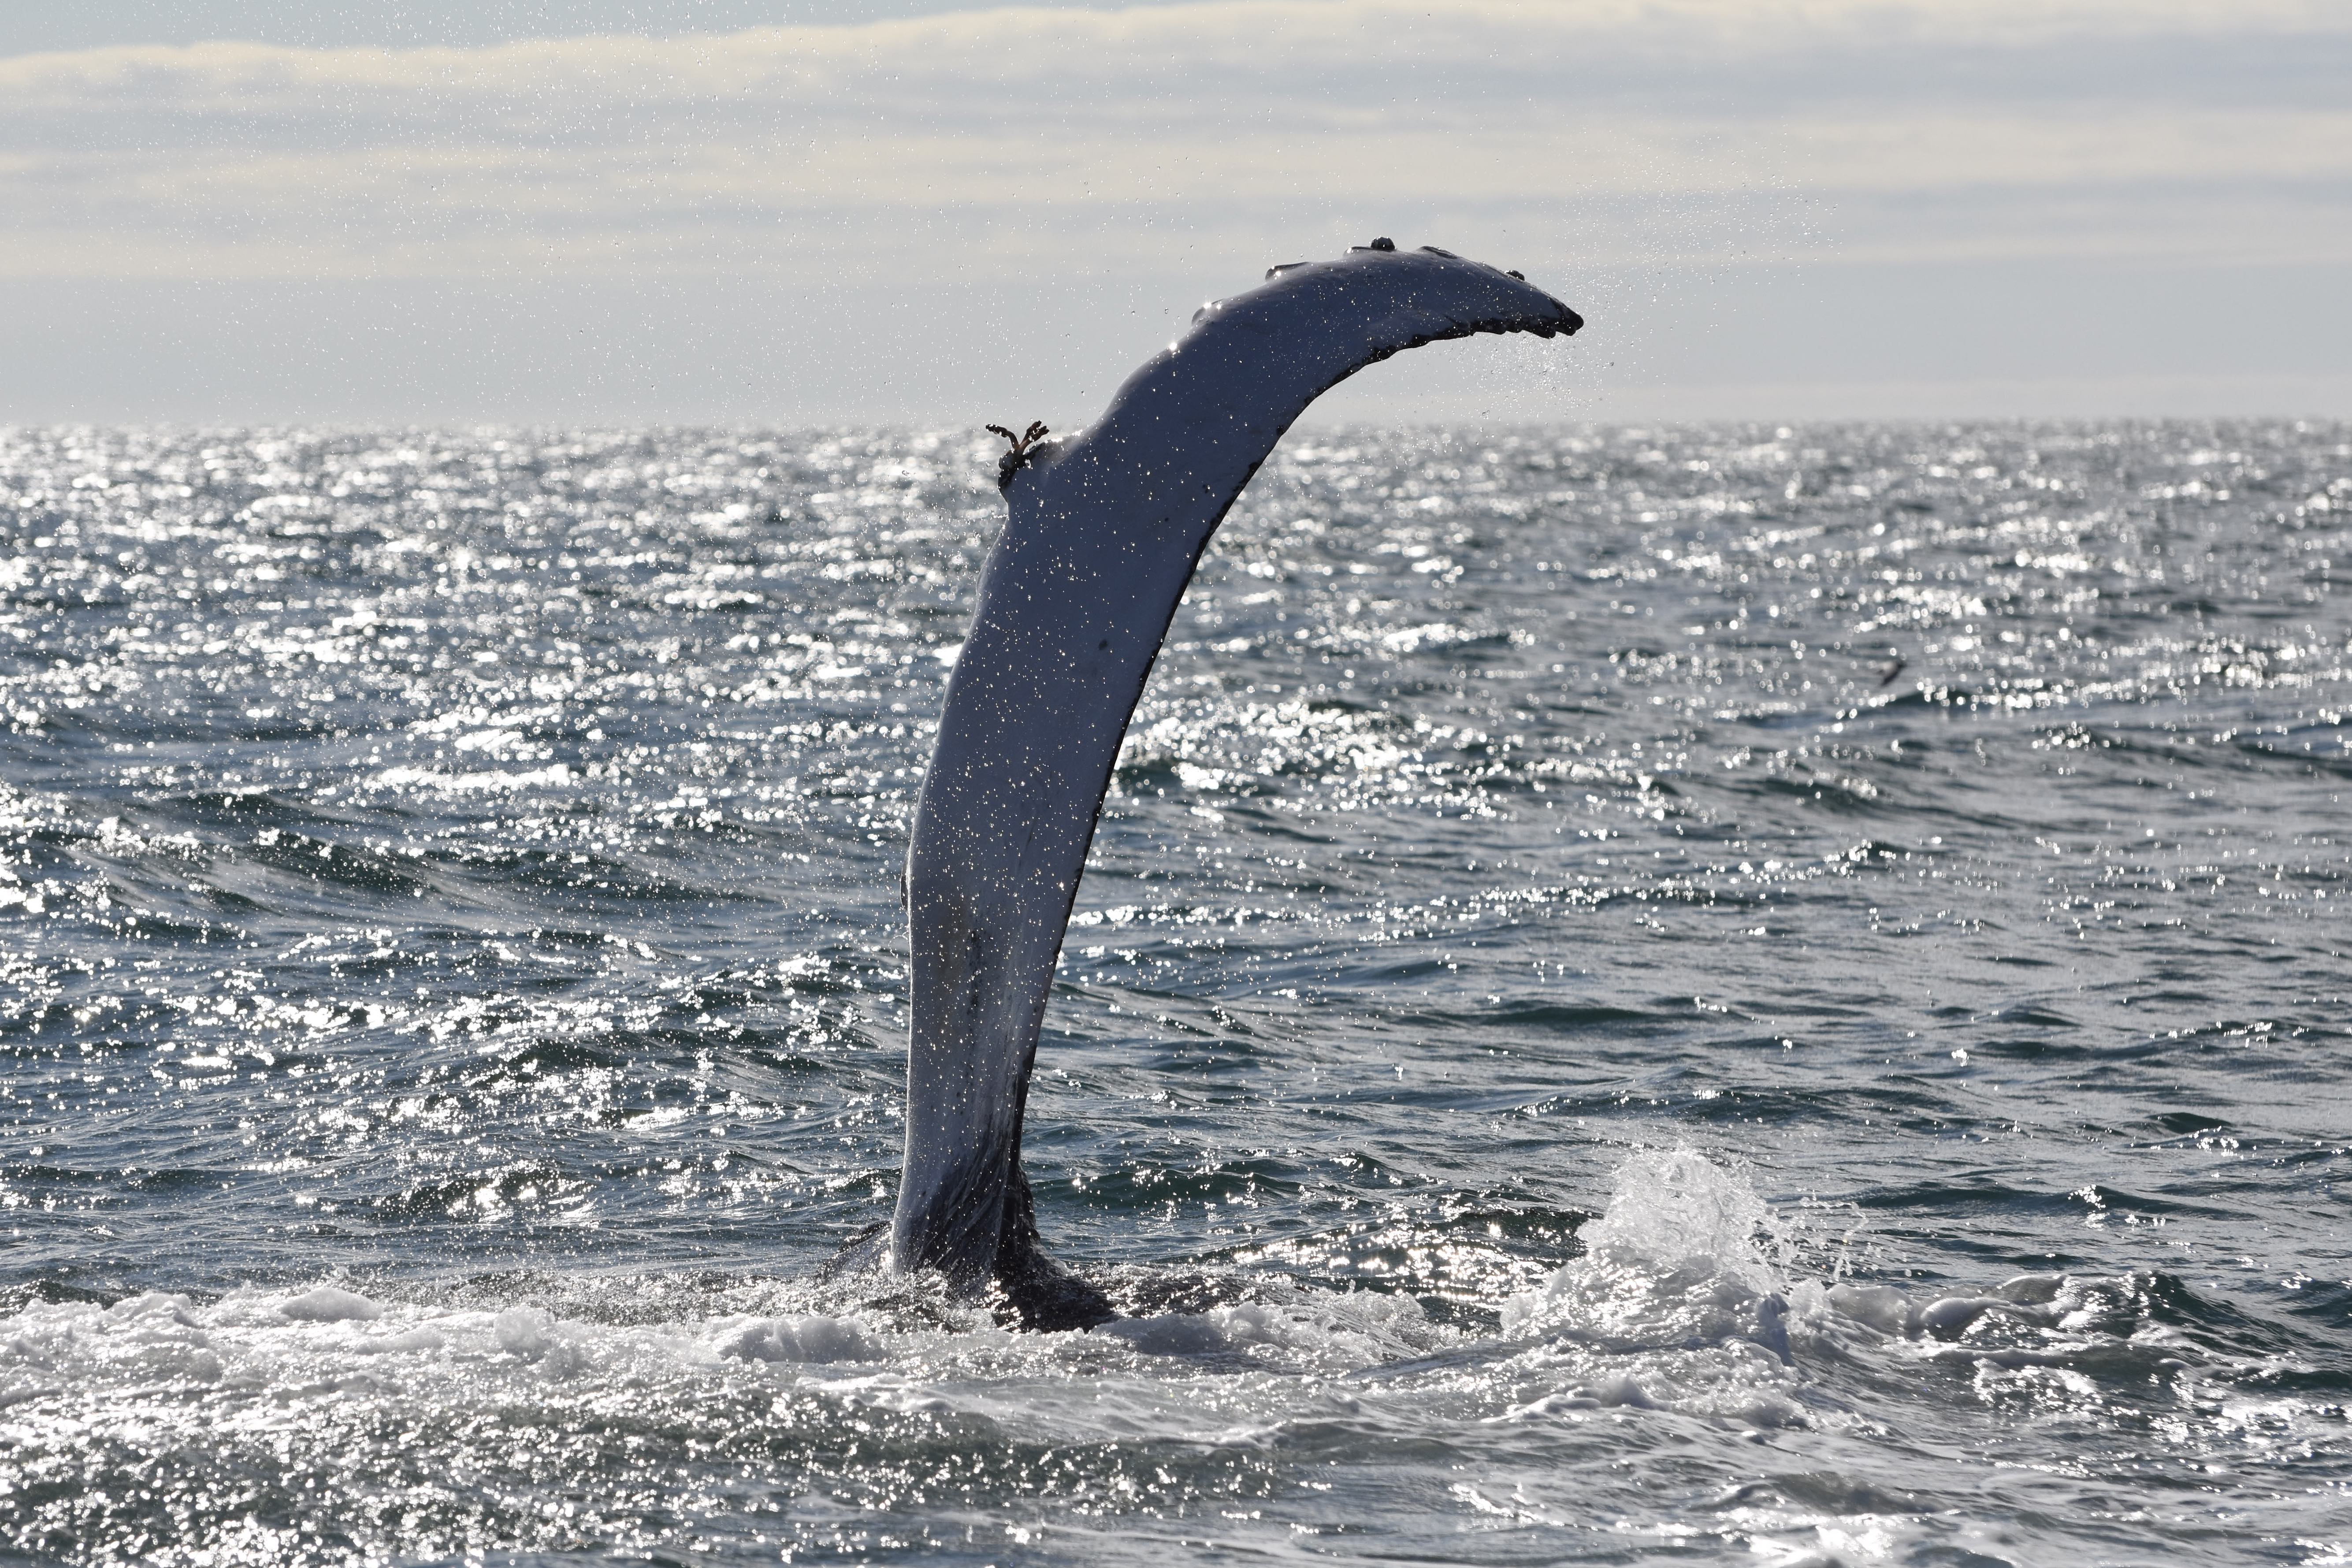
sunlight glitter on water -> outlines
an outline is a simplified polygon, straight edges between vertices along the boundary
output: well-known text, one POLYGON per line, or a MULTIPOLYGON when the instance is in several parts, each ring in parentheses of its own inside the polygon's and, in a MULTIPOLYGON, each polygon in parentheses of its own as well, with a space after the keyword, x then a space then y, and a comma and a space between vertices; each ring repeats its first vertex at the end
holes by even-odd
MULTIPOLYGON (((1739 1178, 1687 1150, 1629 1157, 1586 1256, 1503 1307, 1501 1339, 1432 1322, 1408 1296, 1320 1291, 1133 1268, 1121 1282, 1129 1293, 1221 1291, 1247 1299, 1134 1315, 1097 1334, 1013 1334, 977 1310, 917 1292, 851 1300, 803 1284, 486 1280, 491 1299, 379 1300, 341 1287, 26 1307, 0 1337, 13 1435, 30 1455, 15 1478, 39 1539, 75 1538, 163 1561, 202 1560, 177 1537, 194 1523, 236 1540, 239 1560, 446 1555, 493 1540, 515 1550, 687 1548, 729 1521, 774 1546, 819 1547, 884 1543, 894 1533, 941 1546, 940 1504, 989 1502, 985 1529, 967 1521, 975 1549, 1049 1542, 1076 1518, 1133 1510, 1165 1522, 1273 1496, 1293 1447, 1326 1447, 1347 1428, 1488 1455, 1454 1490, 1475 1511, 1608 1538, 1694 1539, 1776 1552, 1809 1531, 1822 1543, 1954 1542, 1954 1528, 1906 1507, 1864 1519, 1775 1504, 1760 1484, 1702 1530, 1591 1513, 1556 1465, 1513 1463, 1635 1422, 1696 1422, 1681 1437, 1795 1429, 1866 1447, 1886 1434, 1850 1399, 1873 1380, 1916 1383, 1972 1363, 2016 1411, 2095 1415, 2115 1399, 2113 1362, 2186 1370, 2158 1327, 2128 1304, 2135 1282, 2035 1276, 1981 1299, 1911 1302, 1891 1287, 1832 1285, 1780 1272, 1781 1223, 1739 1178), (1995 1314, 2011 1348, 1950 1349, 1995 1314), (825 1499, 775 1494, 782 1469, 825 1499), (660 1508, 626 1479, 664 1479, 660 1508), (410 1474, 422 1450, 443 1474, 410 1474)), ((2157 1399, 2181 1441, 2210 1445, 2193 1397, 2157 1399)), ((2263 1422, 2274 1429, 2298 1414, 2273 1400, 2263 1422)))
POLYGON ((2327 1561, 2351 1542, 2343 921, 2352 443, 2338 426, 1317 433, 1277 452, 1202 563, 1121 756, 1042 1042, 1027 1150, 1047 1237, 1133 1314, 1107 1334, 1028 1338, 920 1291, 869 1301, 811 1283, 841 1239, 887 1213, 897 1170, 906 982, 896 874, 940 693, 1001 510, 986 440, 936 434, 11 432, 0 436, 0 1540, 84 1560, 363 1561, 391 1556, 1190 1560, 1253 1549, 1345 1560, 2327 1561))

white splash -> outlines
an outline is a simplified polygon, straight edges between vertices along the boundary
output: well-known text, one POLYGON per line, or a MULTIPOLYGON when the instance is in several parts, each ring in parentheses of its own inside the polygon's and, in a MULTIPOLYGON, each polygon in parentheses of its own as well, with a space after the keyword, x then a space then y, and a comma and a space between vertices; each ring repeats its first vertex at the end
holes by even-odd
POLYGON ((1582 1230, 1587 1254, 1555 1272, 1541 1288, 1507 1301, 1503 1312, 1504 1331, 1512 1335, 1548 1334, 1639 1345, 1696 1337, 1717 1341, 1753 1328, 1760 1303, 1775 1301, 1783 1313, 1788 1283, 1769 1250, 1774 1235, 1772 1215, 1740 1172, 1715 1164, 1694 1150, 1634 1153, 1616 1172, 1612 1199, 1602 1217, 1582 1230))
MULTIPOLYGON (((1618 1169, 1608 1210, 1583 1232, 1587 1254, 1559 1268, 1540 1287, 1504 1304, 1504 1333, 1542 1342, 1521 1358, 1525 1371, 1542 1374, 1504 1419, 1526 1418, 1607 1406, 1670 1409, 1758 1426, 1788 1426, 1805 1421, 1790 1344, 1790 1288, 1780 1264, 1772 1215, 1739 1170, 1719 1166, 1694 1150, 1634 1153, 1618 1169)), ((1822 1292, 1814 1286, 1802 1293, 1806 1308, 1818 1308, 1822 1292)))

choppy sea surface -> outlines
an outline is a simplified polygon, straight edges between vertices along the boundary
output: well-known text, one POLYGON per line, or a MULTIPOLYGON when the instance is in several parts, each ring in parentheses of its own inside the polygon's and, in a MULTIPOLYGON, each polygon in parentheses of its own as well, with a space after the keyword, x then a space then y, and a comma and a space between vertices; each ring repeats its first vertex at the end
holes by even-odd
POLYGON ((1047 1241, 1130 1314, 1095 1333, 1025 1334, 919 1283, 815 1282, 842 1239, 887 1214, 898 1159, 907 967, 896 878, 942 689, 1001 512, 988 437, 941 432, 0 431, 0 1561, 192 1564, 468 1562, 2347 1563, 2352 1562, 2352 428, 2258 424, 1294 432, 1235 510, 1181 609, 1118 766, 1042 1042, 1026 1151, 1047 1241))

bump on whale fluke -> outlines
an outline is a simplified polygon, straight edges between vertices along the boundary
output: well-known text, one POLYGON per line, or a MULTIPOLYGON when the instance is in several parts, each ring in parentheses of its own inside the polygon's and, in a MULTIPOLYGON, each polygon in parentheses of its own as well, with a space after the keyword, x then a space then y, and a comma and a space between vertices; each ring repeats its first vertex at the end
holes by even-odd
POLYGON ((1481 333, 1573 334, 1582 318, 1520 277, 1431 247, 1403 251, 1383 237, 1334 260, 1275 266, 1257 289, 1202 307, 1187 333, 1129 377, 1097 421, 1067 442, 995 426, 1012 446, 999 468, 1009 519, 986 564, 971 628, 950 678, 935 751, 919 800, 907 876, 913 984, 906 1152, 894 1216, 846 1247, 829 1274, 883 1265, 899 1274, 936 1269, 961 1292, 995 1288, 1025 1327, 1086 1327, 1116 1315, 1103 1294, 1045 1255, 1019 1154, 1026 1090, 1055 962, 1118 747, 1181 596, 1213 532, 1286 429, 1321 393, 1364 367, 1424 343, 1481 333))

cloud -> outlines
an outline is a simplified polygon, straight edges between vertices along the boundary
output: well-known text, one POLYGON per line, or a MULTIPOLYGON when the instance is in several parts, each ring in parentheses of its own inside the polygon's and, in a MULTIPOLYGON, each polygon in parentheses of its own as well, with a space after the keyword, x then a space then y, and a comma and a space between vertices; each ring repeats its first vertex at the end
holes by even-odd
POLYGON ((1464 343, 1360 377, 1318 408, 1328 414, 1543 417, 1685 412, 2304 409, 2346 405, 2339 276, 2352 255, 2352 7, 2293 0, 1183 0, 1146 9, 1014 9, 698 37, 556 37, 466 48, 124 47, 0 58, 0 269, 16 310, 0 314, 0 418, 198 419, 1081 419, 1209 293, 1247 286, 1263 268, 1387 234, 1523 268, 1584 309, 1592 325, 1571 344, 1464 343))
POLYGON ((367 279, 844 275, 914 283, 1150 267, 1172 246, 1221 251, 1390 213, 1508 239, 1518 256, 1605 260, 2121 253, 2210 256, 2284 245, 2307 260, 2352 253, 2340 191, 2352 172, 2352 112, 2336 100, 2352 54, 2352 12, 2291 1, 1898 5, 1847 0, 1218 0, 1135 10, 1012 10, 681 39, 579 37, 461 49, 299 49, 246 44, 113 48, 0 60, 0 275, 26 278, 367 279))

